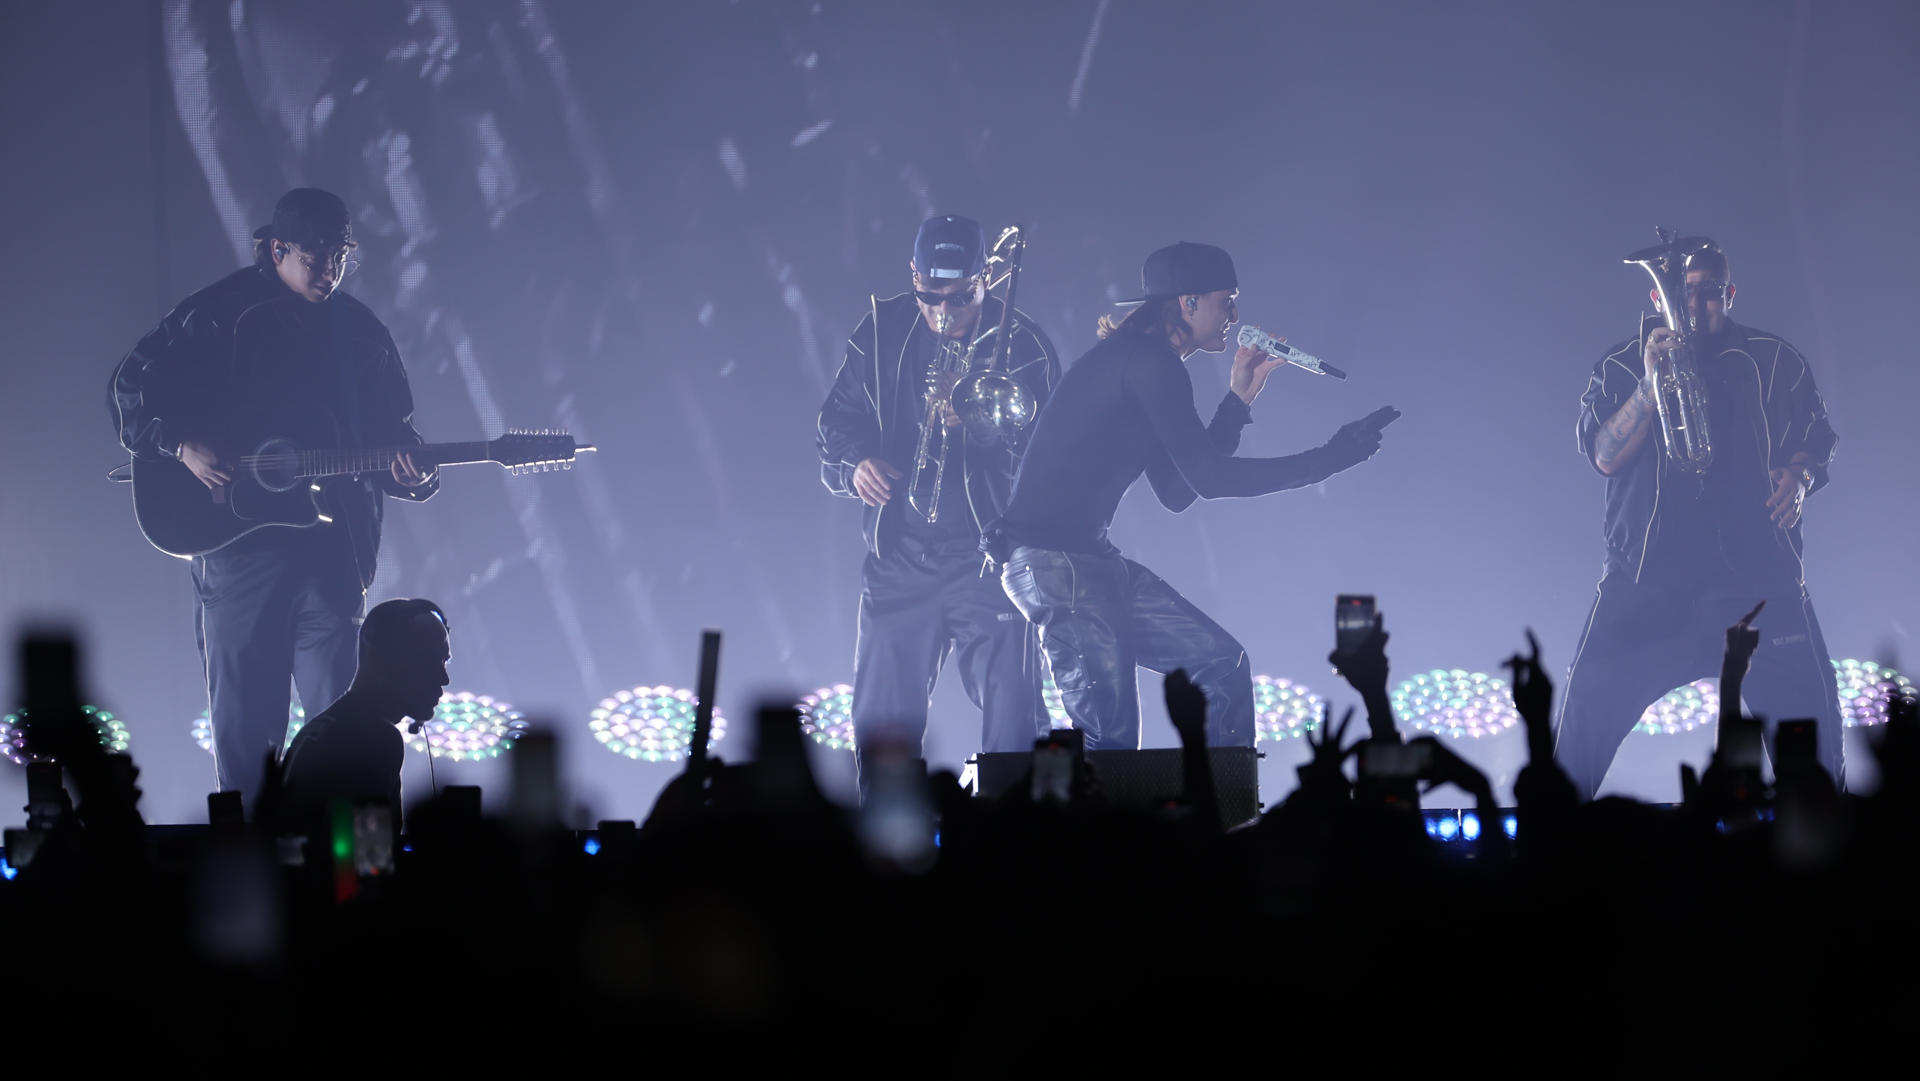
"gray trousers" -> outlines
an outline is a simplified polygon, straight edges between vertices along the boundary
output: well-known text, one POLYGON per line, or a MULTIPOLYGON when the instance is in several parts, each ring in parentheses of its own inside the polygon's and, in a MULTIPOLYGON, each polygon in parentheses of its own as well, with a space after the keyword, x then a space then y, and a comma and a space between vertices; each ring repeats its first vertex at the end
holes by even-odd
POLYGON ((249 810, 260 792, 268 750, 280 751, 286 739, 291 688, 296 688, 307 715, 317 715, 346 691, 356 670, 358 623, 365 597, 347 539, 328 525, 308 529, 271 529, 252 534, 222 550, 193 560, 192 571, 198 603, 197 628, 207 683, 218 789, 239 791, 249 810))

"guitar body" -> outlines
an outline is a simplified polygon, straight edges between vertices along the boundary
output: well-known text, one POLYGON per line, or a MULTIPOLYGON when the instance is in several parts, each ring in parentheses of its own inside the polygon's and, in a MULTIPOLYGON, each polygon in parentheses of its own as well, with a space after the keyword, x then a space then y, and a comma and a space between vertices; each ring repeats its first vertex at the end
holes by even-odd
MULTIPOLYGON (((150 544, 161 551, 184 559, 209 554, 252 532, 268 527, 309 527, 321 522, 321 511, 311 484, 236 465, 232 482, 217 490, 208 488, 183 464, 175 460, 153 461, 134 459, 132 473, 134 509, 139 528, 150 544)), ((278 440, 262 444, 251 453, 269 452, 286 445, 278 440)))

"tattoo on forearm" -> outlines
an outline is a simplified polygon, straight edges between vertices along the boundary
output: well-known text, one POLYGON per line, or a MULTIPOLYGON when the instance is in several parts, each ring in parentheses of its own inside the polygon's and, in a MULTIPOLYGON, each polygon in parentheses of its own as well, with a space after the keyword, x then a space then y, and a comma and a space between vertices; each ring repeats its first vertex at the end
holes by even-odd
POLYGON ((1610 472, 1636 450, 1644 437, 1648 424, 1651 407, 1637 391, 1603 424, 1596 440, 1595 460, 1602 470, 1610 472))

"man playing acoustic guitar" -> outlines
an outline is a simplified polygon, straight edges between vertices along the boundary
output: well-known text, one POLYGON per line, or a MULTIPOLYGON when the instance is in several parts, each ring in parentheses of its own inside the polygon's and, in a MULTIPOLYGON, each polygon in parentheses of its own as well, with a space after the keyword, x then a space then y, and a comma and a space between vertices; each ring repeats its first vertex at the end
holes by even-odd
MULTIPOLYGON (((355 245, 345 203, 332 193, 304 187, 290 191, 277 202, 271 224, 254 231, 254 262, 183 300, 114 370, 110 399, 122 445, 144 464, 174 459, 220 500, 248 462, 243 453, 264 433, 284 436, 306 446, 418 446, 410 386, 392 337, 367 306, 336 289, 352 268, 355 245)), ((250 807, 261 788, 266 753, 284 743, 290 681, 310 714, 325 709, 348 688, 356 668, 357 621, 374 575, 385 495, 421 502, 438 490, 437 472, 401 450, 384 471, 326 477, 313 486, 326 515, 311 528, 261 528, 192 559, 219 788, 240 791, 250 807)))

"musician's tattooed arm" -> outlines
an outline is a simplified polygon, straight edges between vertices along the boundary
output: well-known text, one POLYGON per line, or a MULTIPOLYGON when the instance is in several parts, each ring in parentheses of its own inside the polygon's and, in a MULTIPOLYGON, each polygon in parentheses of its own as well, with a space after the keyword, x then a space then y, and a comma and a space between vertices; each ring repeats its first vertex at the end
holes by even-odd
POLYGON ((1610 475, 1635 455, 1646 440, 1656 410, 1650 396, 1650 389, 1644 380, 1623 404, 1601 426, 1594 443, 1594 462, 1601 472, 1610 475))

